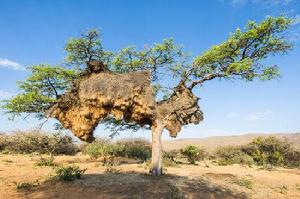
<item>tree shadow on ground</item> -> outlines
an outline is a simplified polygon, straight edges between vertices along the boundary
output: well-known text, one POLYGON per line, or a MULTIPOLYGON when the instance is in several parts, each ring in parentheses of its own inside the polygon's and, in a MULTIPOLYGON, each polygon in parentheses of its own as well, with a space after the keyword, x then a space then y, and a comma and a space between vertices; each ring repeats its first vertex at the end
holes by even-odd
POLYGON ((71 182, 49 182, 42 184, 38 187, 21 193, 21 198, 31 198, 29 199, 37 198, 50 199, 54 198, 59 199, 65 199, 69 198, 76 199, 81 199, 85 198, 92 199, 113 199, 117 198, 128 199, 137 199, 141 198, 146 199, 156 199, 160 198, 167 199, 181 199, 185 198, 200 199, 215 199, 248 198, 245 193, 236 193, 233 191, 222 187, 216 186, 203 179, 190 179, 186 177, 170 175, 166 175, 162 177, 151 177, 150 175, 139 173, 113 173, 109 174, 85 174, 82 179, 71 182))

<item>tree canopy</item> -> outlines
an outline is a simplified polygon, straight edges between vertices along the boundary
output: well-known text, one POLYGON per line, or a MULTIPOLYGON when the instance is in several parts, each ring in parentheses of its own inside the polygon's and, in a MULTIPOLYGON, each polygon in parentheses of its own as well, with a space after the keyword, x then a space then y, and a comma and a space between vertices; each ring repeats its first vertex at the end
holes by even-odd
POLYGON ((51 66, 47 64, 42 64, 34 66, 28 68, 31 73, 26 80, 18 82, 20 93, 9 100, 5 100, 3 107, 8 113, 18 117, 21 113, 34 114, 40 118, 45 117, 45 112, 53 102, 71 87, 74 80, 80 78, 80 74, 88 67, 87 63, 93 60, 101 61, 111 71, 118 73, 125 73, 146 70, 150 71, 152 84, 158 100, 166 99, 171 96, 175 89, 181 84, 192 90, 199 85, 216 78, 228 80, 240 79, 247 81, 251 81, 255 79, 266 80, 270 80, 279 77, 278 65, 264 65, 263 60, 269 56, 280 54, 282 55, 292 48, 292 45, 288 42, 283 33, 292 24, 292 19, 282 16, 279 17, 268 17, 260 23, 249 21, 247 25, 242 29, 237 29, 231 34, 227 40, 218 45, 213 46, 202 54, 192 58, 188 53, 184 51, 182 46, 175 44, 173 38, 165 39, 160 43, 156 43, 150 46, 146 46, 142 49, 132 46, 126 47, 116 52, 106 51, 103 47, 100 38, 100 34, 98 30, 94 29, 81 33, 80 38, 71 38, 67 43, 65 47, 67 54, 64 62, 71 67, 71 69, 61 66, 51 66))

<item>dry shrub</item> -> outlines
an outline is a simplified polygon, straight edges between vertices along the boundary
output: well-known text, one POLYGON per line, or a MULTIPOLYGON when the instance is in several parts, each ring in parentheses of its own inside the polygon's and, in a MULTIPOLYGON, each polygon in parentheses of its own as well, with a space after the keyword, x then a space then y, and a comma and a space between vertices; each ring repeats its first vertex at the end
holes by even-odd
POLYGON ((78 146, 73 143, 72 138, 66 135, 61 134, 57 133, 52 134, 48 134, 40 132, 18 132, 13 134, 4 136, 5 137, 3 146, 3 150, 7 151, 11 153, 20 153, 24 154, 28 153, 51 154, 61 154, 72 155, 78 152, 78 146))
POLYGON ((273 166, 296 167, 300 167, 300 151, 296 149, 293 145, 286 140, 281 140, 272 136, 267 137, 259 137, 254 139, 248 144, 240 147, 232 146, 222 147, 217 150, 215 154, 218 158, 218 162, 220 165, 241 164, 245 164, 250 165, 255 164, 260 166, 264 166, 264 167, 268 165, 273 166))
POLYGON ((239 164, 246 165, 250 165, 254 164, 253 158, 250 156, 244 153, 241 149, 241 147, 231 146, 228 146, 224 147, 220 147, 216 150, 215 155, 217 156, 218 160, 218 164, 221 165, 225 166, 226 165, 239 164))
POLYGON ((7 142, 7 136, 2 133, 0 133, 0 151, 4 150, 8 143, 7 142))
POLYGON ((114 143, 104 139, 97 139, 96 141, 90 144, 85 144, 82 148, 83 153, 86 154, 95 159, 101 157, 111 156, 118 157, 125 157, 143 160, 144 161, 148 160, 151 156, 151 146, 149 142, 142 139, 140 139, 122 140, 114 143))

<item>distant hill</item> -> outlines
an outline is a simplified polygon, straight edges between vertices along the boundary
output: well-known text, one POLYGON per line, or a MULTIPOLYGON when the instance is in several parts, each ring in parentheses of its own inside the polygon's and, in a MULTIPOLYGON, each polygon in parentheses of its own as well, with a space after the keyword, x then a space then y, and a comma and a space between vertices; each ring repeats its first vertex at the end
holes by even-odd
POLYGON ((270 136, 274 136, 280 139, 286 139, 290 142, 295 144, 295 146, 300 148, 300 133, 291 133, 289 134, 250 134, 231 136, 217 136, 205 138, 192 138, 184 139, 164 140, 163 143, 163 149, 166 150, 179 149, 187 145, 193 145, 206 148, 207 151, 210 152, 214 151, 217 148, 221 146, 233 145, 234 146, 242 145, 246 144, 250 142, 255 138, 260 136, 265 137, 270 136))

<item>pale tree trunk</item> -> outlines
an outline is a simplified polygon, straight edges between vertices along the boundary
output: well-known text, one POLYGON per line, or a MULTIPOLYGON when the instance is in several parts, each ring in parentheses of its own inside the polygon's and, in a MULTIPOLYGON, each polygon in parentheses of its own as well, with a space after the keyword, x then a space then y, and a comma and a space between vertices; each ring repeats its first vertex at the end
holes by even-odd
POLYGON ((151 127, 152 133, 152 162, 151 166, 152 166, 151 170, 152 176, 161 176, 162 174, 162 147, 161 138, 164 127, 163 122, 158 120, 156 120, 154 125, 151 127))

